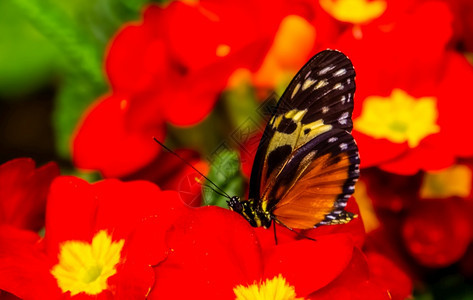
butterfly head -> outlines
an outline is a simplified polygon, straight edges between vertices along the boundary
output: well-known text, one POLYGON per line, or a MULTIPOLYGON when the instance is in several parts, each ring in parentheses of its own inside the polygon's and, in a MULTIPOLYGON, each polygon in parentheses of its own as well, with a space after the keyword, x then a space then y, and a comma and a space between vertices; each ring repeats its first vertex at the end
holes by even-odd
POLYGON ((240 199, 241 198, 237 196, 233 196, 227 202, 229 209, 236 212, 240 214, 242 214, 243 210, 243 205, 240 199))

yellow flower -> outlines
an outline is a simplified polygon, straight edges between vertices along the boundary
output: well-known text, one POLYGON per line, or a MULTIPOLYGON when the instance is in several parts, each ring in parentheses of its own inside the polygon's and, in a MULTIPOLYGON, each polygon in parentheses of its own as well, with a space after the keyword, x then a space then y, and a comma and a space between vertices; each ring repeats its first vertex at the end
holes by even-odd
POLYGON ((376 0, 372 1, 362 0, 320 0, 320 4, 322 8, 330 14, 336 19, 340 21, 347 22, 355 24, 360 24, 367 23, 381 16, 385 11, 387 7, 387 4, 385 0, 376 0))
POLYGON ((372 96, 365 99, 361 116, 354 120, 354 128, 363 133, 378 139, 384 138, 394 143, 402 143, 407 142, 410 148, 417 147, 421 140, 430 135, 439 132, 440 128, 436 123, 438 117, 438 113, 436 105, 436 99, 432 97, 424 97, 416 99, 400 89, 394 89, 389 97, 372 96))
POLYGON ((236 300, 303 300, 303 298, 297 298, 296 296, 294 287, 288 284, 283 276, 280 274, 272 279, 268 279, 264 282, 259 283, 255 282, 248 286, 244 286, 240 285, 234 288, 234 292, 236 296, 236 300))
POLYGON ((466 197, 470 195, 472 186, 472 178, 473 176, 471 171, 466 165, 455 165, 440 171, 433 171, 425 173, 420 191, 421 198, 446 198, 454 196, 462 197, 466 197))
POLYGON ((119 262, 121 257, 121 251, 124 244, 124 239, 114 243, 105 230, 101 230, 94 237, 91 244, 80 241, 66 241, 60 246, 59 263, 51 269, 51 273, 56 279, 59 287, 64 293, 69 291, 72 296, 83 292, 90 295, 96 295, 108 288, 107 280, 116 273, 116 266, 119 262))

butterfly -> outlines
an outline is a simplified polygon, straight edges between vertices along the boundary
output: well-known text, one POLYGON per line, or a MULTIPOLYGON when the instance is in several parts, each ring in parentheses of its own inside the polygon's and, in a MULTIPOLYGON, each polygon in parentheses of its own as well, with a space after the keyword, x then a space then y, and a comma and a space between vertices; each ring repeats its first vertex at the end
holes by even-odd
POLYGON ((357 146, 351 134, 353 125, 351 120, 355 88, 355 71, 351 62, 347 56, 337 50, 325 50, 312 57, 295 76, 281 97, 273 114, 266 126, 257 150, 250 179, 248 200, 244 200, 236 196, 230 197, 227 203, 230 209, 242 215, 252 226, 269 228, 273 221, 290 229, 310 229, 320 226, 346 223, 354 218, 354 214, 345 210, 346 203, 354 191, 355 183, 359 176, 359 168, 360 160, 357 146))

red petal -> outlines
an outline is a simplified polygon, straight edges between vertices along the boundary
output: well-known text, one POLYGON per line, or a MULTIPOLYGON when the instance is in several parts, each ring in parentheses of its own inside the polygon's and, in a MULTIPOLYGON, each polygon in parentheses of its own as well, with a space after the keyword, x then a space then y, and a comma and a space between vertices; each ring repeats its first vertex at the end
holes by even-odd
POLYGON ((76 166, 84 169, 99 170, 106 177, 118 177, 126 175, 139 169, 151 162, 161 149, 153 142, 152 137, 156 137, 160 140, 164 140, 164 124, 157 114, 150 125, 150 119, 138 121, 136 112, 131 115, 129 99, 114 95, 110 95, 99 101, 88 113, 79 126, 73 142, 73 159, 76 166))
POLYGON ((139 25, 128 25, 123 28, 112 41, 106 59, 106 70, 113 90, 120 93, 138 93, 151 88, 156 79, 155 76, 161 76, 167 72, 168 64, 165 59, 167 54, 165 47, 161 41, 156 39, 153 34, 153 28, 145 22, 139 25))
POLYGON ((45 237, 47 253, 53 259, 57 258, 60 243, 69 240, 75 240, 90 241, 94 232, 95 220, 95 216, 97 208, 97 200, 91 185, 82 179, 70 176, 60 176, 53 181, 47 203, 46 218, 46 226, 45 237))
POLYGON ((442 139, 441 135, 438 134, 427 137, 423 140, 421 142, 418 147, 411 149, 403 155, 398 157, 392 161, 380 164, 380 168, 389 172, 402 175, 414 175, 421 170, 432 171, 440 170, 448 167, 455 162, 455 158, 454 149, 450 147, 445 147, 442 145, 449 144, 448 140, 442 139))
POLYGON ((468 100, 469 94, 469 89, 457 87, 468 87, 473 80, 473 68, 471 64, 464 55, 451 51, 443 58, 445 66, 444 76, 439 84, 438 97, 438 108, 440 112, 438 122, 442 130, 445 130, 447 137, 447 141, 439 147, 439 152, 450 151, 461 157, 469 157, 473 156, 473 148, 470 139, 465 138, 465 133, 462 129, 471 127, 470 117, 470 113, 473 109, 473 102, 468 100))
POLYGON ((217 207, 208 206, 196 209, 176 222, 174 230, 170 232, 168 241, 169 251, 167 259, 155 267, 156 275, 156 283, 149 299, 190 299, 204 295, 206 299, 230 299, 234 297, 233 288, 239 284, 248 284, 261 278, 262 266, 261 250, 257 239, 250 225, 236 213, 217 207))
POLYGON ((58 287, 55 280, 49 271, 48 259, 38 247, 39 236, 33 232, 20 230, 12 227, 4 226, 0 226, 0 290, 4 290, 17 296, 23 299, 59 299, 61 292, 58 287))
POLYGON ((336 299, 340 298, 354 300, 374 299, 381 300, 391 300, 387 290, 379 287, 370 281, 369 267, 365 257, 359 249, 354 248, 353 255, 350 263, 340 276, 322 289, 312 294, 310 298, 323 300, 336 299))
POLYGON ((383 256, 374 252, 370 252, 366 254, 368 262, 370 266, 370 274, 371 282, 386 290, 388 290, 393 300, 402 300, 410 297, 413 289, 413 284, 409 277, 403 272, 392 262, 383 256))
POLYGON ((338 277, 347 266, 351 260, 353 249, 353 243, 348 235, 344 234, 333 234, 318 237, 316 242, 306 239, 274 246, 272 251, 265 255, 265 278, 272 278, 281 273, 287 280, 289 284, 295 286, 297 296, 305 296, 325 286, 338 277))
POLYGON ((408 151, 408 147, 406 143, 400 144, 396 144, 391 142, 386 139, 376 139, 355 130, 354 129, 353 134, 359 148, 361 161, 361 167, 366 168, 379 165, 387 162, 400 156, 407 151, 408 151))
MULTIPOLYGON (((118 266, 116 275, 108 279, 108 285, 113 286, 114 290, 113 296, 109 299, 125 300, 132 299, 140 300, 138 299, 145 299, 154 283, 154 272, 150 265, 142 264, 141 261, 137 263, 133 260, 128 260, 123 264, 118 266)), ((152 249, 145 249, 148 251, 152 251, 152 249)), ((89 295, 88 299, 90 299, 89 295)))
POLYGON ((32 159, 26 158, 20 158, 9 161, 0 166, 0 212, 0 224, 8 224, 23 229, 30 229, 36 232, 44 226, 44 217, 46 205, 46 199, 49 187, 54 177, 59 176, 59 167, 54 163, 49 163, 35 170, 35 163, 32 159))

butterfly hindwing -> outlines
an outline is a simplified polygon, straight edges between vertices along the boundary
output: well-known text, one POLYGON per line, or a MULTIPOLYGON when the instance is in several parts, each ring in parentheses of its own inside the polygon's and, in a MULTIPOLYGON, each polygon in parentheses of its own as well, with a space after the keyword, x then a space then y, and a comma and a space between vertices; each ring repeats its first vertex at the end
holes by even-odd
POLYGON ((347 221, 354 216, 345 212, 344 208, 348 199, 353 192, 355 183, 359 175, 359 159, 358 150, 352 136, 344 130, 336 129, 329 132, 322 134, 296 150, 286 162, 277 175, 273 177, 261 199, 262 203, 266 203, 265 209, 271 212, 275 220, 292 228, 307 229, 312 228, 317 225, 342 223, 347 221))
MULTIPOLYGON (((343 53, 333 50, 325 50, 314 56, 299 72, 291 82, 281 98, 276 109, 265 130, 256 154, 250 181, 249 199, 259 199, 254 203, 259 206, 265 211, 272 210, 276 213, 280 213, 277 217, 282 220, 292 223, 284 218, 284 213, 289 214, 288 208, 304 205, 304 201, 289 200, 281 195, 293 196, 301 188, 307 189, 316 183, 311 181, 309 185, 304 185, 306 181, 296 182, 311 175, 316 180, 320 180, 312 170, 319 170, 322 163, 327 163, 321 155, 321 147, 331 139, 338 138, 337 134, 341 134, 346 139, 351 139, 346 145, 355 145, 349 149, 356 149, 356 145, 350 134, 352 127, 353 96, 355 89, 355 71, 350 61, 343 53), (304 177, 300 164, 307 164, 304 177), (316 155, 311 154, 315 149, 316 155)), ((312 213, 314 209, 309 209, 312 215, 318 217, 307 217, 307 224, 314 220, 313 226, 319 223, 328 222, 325 218, 331 218, 339 212, 336 208, 337 203, 346 203, 346 199, 353 191, 346 190, 330 196, 326 201, 326 206, 317 213, 312 213), (343 197, 344 201, 340 202, 343 197)), ((332 146, 327 146, 325 152, 331 149, 342 157, 347 156, 345 170, 338 175, 349 172, 357 162, 353 155, 354 151, 337 150, 332 146)), ((346 179, 338 181, 340 186, 345 186, 358 176, 347 175, 346 179)), ((306 199, 314 207, 324 202, 320 195, 312 200, 306 199)), ((336 220, 349 217, 341 211, 336 220)))

